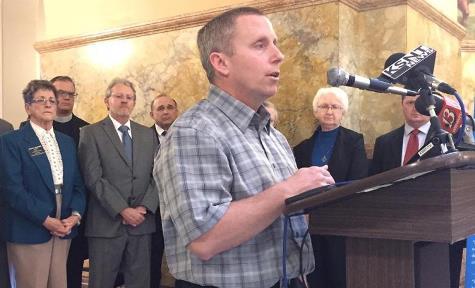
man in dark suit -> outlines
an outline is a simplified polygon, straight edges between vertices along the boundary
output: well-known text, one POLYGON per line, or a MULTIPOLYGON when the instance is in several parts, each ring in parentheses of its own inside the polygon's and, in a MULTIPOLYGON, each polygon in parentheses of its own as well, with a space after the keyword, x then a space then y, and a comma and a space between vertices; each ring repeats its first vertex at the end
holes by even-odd
MULTIPOLYGON (((72 137, 78 146, 79 140, 79 132, 80 128, 89 124, 89 123, 78 117, 73 113, 74 104, 77 96, 75 84, 72 78, 68 76, 57 76, 53 78, 52 77, 51 82, 55 87, 57 91, 58 99, 57 111, 57 115, 53 124, 54 129, 72 137)), ((68 288, 72 288, 70 285, 68 288)))
MULTIPOLYGON (((406 164, 404 158, 410 158, 411 154, 406 156, 407 146, 413 130, 417 128, 418 146, 419 148, 428 143, 435 133, 429 122, 430 118, 417 112, 414 106, 414 104, 418 96, 414 97, 407 96, 402 98, 402 110, 405 121, 404 125, 377 138, 375 143, 372 162, 370 170, 371 175, 377 174, 406 164)), ((434 147, 430 153, 430 156, 434 156, 439 155, 440 149, 439 147, 434 147)))
POLYGON ((151 104, 151 108, 150 115, 155 123, 152 127, 155 133, 159 140, 163 139, 165 136, 167 131, 176 119, 178 117, 178 113, 177 102, 172 98, 164 94, 160 94, 155 97, 151 104))
MULTIPOLYGON (((406 96, 402 98, 402 110, 405 121, 404 125, 377 138, 375 143, 373 157, 370 172, 371 176, 388 170, 408 164, 409 159, 413 156, 415 152, 429 142, 431 138, 435 135, 435 130, 431 127, 430 118, 417 112, 414 106, 417 97, 406 96), (417 130, 417 149, 413 154, 409 151, 411 136, 417 130)), ((461 259, 465 240, 452 244, 449 249, 450 259, 450 276, 451 288, 455 288, 459 287, 461 263, 461 259)), ((427 157, 432 157, 440 155, 440 147, 435 147, 429 151, 427 157)), ((417 243, 416 248, 421 249, 424 247, 424 243, 417 243)))
MULTIPOLYGON (((73 110, 76 96, 77 96, 75 84, 72 78, 68 76, 57 76, 51 79, 51 83, 55 86, 58 95, 57 114, 53 126, 54 129, 63 133, 73 138, 77 148, 79 141, 79 134, 80 128, 90 124, 73 114, 73 110)), ((82 273, 84 260, 87 259, 87 240, 84 234, 85 229, 85 225, 81 225, 79 229, 78 234, 71 242, 67 264, 67 274, 68 288, 82 288, 82 273)), ((86 222, 84 218, 82 222, 86 222)))
MULTIPOLYGON (((151 127, 155 134, 159 144, 165 136, 168 130, 178 116, 177 102, 172 98, 164 94, 160 94, 155 97, 151 104, 150 117, 156 122, 151 127)), ((151 263, 151 277, 150 288, 160 288, 161 274, 161 266, 164 248, 164 243, 159 206, 156 212, 156 232, 152 234, 151 263)))
POLYGON ((136 93, 133 85, 129 80, 117 78, 109 84, 104 101, 110 114, 101 121, 80 129, 79 158, 87 189, 90 193, 86 229, 89 247, 90 271, 89 288, 112 287, 120 269, 124 274, 125 286, 129 288, 148 287, 150 279, 150 263, 151 235, 155 230, 155 214, 158 204, 158 193, 152 176, 153 156, 158 146, 156 138, 151 129, 130 120, 131 113, 136 103, 136 93))
POLYGON ((2 230, 7 244, 8 260, 16 287, 58 287, 66 287, 66 262, 71 238, 77 234, 77 227, 85 208, 84 186, 80 174, 75 145, 71 138, 53 129, 53 120, 56 115, 57 96, 55 88, 48 80, 32 80, 23 91, 26 112, 29 116, 30 121, 20 129, 0 137, 1 148, 0 171, 1 195, 7 206, 0 217, 3 221, 2 230))
MULTIPOLYGON (((8 270, 8 262, 7 258, 6 245, 1 236, 1 228, 0 230, 0 287, 10 287, 9 277, 8 270)), ((13 128, 12 124, 2 119, 0 119, 0 135, 1 135, 13 130, 13 128)), ((5 208, 2 206, 6 205, 2 203, 1 196, 0 198, 0 214, 5 208)))

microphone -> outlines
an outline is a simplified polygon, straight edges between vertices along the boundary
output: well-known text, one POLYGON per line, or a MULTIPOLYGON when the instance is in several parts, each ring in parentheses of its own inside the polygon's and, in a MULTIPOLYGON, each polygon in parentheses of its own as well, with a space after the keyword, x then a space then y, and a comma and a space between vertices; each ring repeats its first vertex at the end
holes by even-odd
POLYGON ((421 45, 411 51, 407 54, 401 53, 403 52, 394 53, 387 58, 384 66, 384 70, 380 76, 394 83, 399 83, 405 85, 405 88, 417 90, 427 83, 428 86, 443 93, 454 95, 456 90, 443 81, 439 80, 433 76, 434 67, 435 63, 436 51, 432 48, 421 45), (423 77, 418 77, 419 74, 423 74, 423 77))
POLYGON ((456 90, 448 84, 434 77, 433 75, 424 73, 424 77, 427 83, 434 89, 443 93, 449 94, 452 95, 456 92, 456 90))
POLYGON ((406 96, 415 96, 419 94, 414 91, 395 86, 392 86, 392 83, 373 78, 371 79, 356 75, 353 75, 348 73, 342 69, 334 67, 327 70, 327 83, 332 86, 336 87, 341 86, 345 86, 352 87, 375 92, 380 93, 389 93, 401 95, 406 96))
MULTIPOLYGON (((458 102, 454 99, 433 93, 434 98, 435 102, 435 112, 438 118, 441 125, 441 128, 450 133, 455 134, 460 128, 462 124, 462 115, 461 108, 458 102)), ((427 106, 422 97, 418 97, 415 102, 415 107, 418 112, 423 115, 430 116, 428 111, 426 109, 427 106)))

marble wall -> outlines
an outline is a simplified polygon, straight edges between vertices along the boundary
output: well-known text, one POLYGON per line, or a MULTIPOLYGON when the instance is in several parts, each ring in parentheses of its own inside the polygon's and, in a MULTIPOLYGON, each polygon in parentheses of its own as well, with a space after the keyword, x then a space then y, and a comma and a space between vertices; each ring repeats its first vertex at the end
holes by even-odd
MULTIPOLYGON (((315 121, 312 114, 311 103, 317 89, 326 85, 326 72, 330 67, 339 66, 350 72, 375 77, 381 72, 385 59, 394 52, 406 52, 423 43, 438 50, 436 71, 447 81, 461 85, 461 61, 459 40, 437 24, 407 5, 386 5, 381 8, 359 10, 337 0, 331 1, 296 1, 307 4, 283 9, 273 9, 269 15, 279 39, 279 45, 286 57, 281 69, 281 85, 278 94, 271 99, 280 111, 280 120, 278 127, 288 138, 292 146, 311 135, 315 127, 315 121)), ((106 115, 103 97, 108 82, 115 77, 126 77, 136 85, 138 96, 133 118, 140 123, 151 126, 152 122, 148 115, 150 102, 157 93, 164 92, 177 100, 180 110, 185 110, 206 95, 208 84, 200 63, 195 42, 198 27, 185 27, 125 39, 100 42, 41 53, 41 68, 43 79, 59 74, 68 74, 75 78, 79 95, 75 113, 91 122, 97 121, 106 115), (120 62, 108 63, 100 60, 119 53, 125 53, 120 62), (105 50, 104 57, 97 51, 102 45, 105 50)), ((344 126, 363 133, 367 144, 373 144, 376 137, 400 125, 402 121, 400 110, 400 97, 396 95, 386 95, 346 88, 350 98, 350 109, 343 121, 344 126)))

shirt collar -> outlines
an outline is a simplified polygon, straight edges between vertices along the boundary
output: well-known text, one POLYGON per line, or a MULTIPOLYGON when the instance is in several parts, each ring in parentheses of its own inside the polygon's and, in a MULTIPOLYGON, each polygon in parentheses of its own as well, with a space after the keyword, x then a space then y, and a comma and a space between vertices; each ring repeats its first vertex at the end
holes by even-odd
POLYGON ((257 112, 242 102, 232 96, 215 85, 211 85, 208 94, 208 101, 219 109, 243 132, 250 126, 256 127, 259 131, 265 128, 268 134, 270 131, 270 115, 262 105, 258 108, 257 112))
POLYGON ((68 122, 72 119, 73 115, 72 113, 66 116, 57 116, 55 120, 57 122, 64 123, 68 122))
POLYGON ((55 138, 55 136, 54 129, 52 128, 48 130, 47 130, 43 128, 31 121, 30 122, 31 126, 38 138, 42 139, 47 133, 51 135, 55 138))
POLYGON ((124 124, 122 124, 116 120, 109 114, 109 118, 110 118, 116 130, 118 130, 120 126, 122 126, 123 125, 128 127, 129 128, 129 132, 130 130, 131 132, 130 119, 124 124))
MULTIPOLYGON (((428 122, 423 125, 417 129, 419 130, 419 131, 424 134, 427 135, 431 125, 429 120, 428 122)), ((405 124, 404 131, 404 135, 406 136, 414 130, 415 129, 406 122, 405 124)))
POLYGON ((156 130, 158 134, 158 135, 162 135, 162 134, 165 130, 158 125, 156 124, 154 124, 156 130))

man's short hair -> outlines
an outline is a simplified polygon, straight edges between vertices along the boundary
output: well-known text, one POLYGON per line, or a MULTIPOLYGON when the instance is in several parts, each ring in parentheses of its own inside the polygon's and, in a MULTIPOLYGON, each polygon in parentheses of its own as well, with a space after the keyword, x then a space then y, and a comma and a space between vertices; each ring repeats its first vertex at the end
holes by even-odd
POLYGON ((153 107, 155 100, 159 99, 157 98, 165 97, 169 97, 175 104, 175 108, 179 108, 178 107, 176 100, 168 96, 167 94, 163 93, 159 93, 152 101, 150 106, 150 110, 153 111, 153 107))
POLYGON ((336 87, 328 87, 326 88, 321 88, 319 89, 314 97, 312 105, 313 105, 313 111, 317 111, 318 102, 321 97, 328 94, 333 94, 339 100, 342 105, 343 112, 346 112, 348 109, 348 96, 346 92, 340 88, 336 87))
POLYGON ((105 97, 106 99, 110 97, 112 92, 113 91, 111 91, 113 87, 119 84, 122 84, 128 87, 133 91, 134 99, 135 101, 136 97, 136 91, 132 82, 124 78, 114 78, 109 84, 106 90, 106 94, 105 97))
POLYGON ((57 94, 56 90, 54 86, 50 81, 46 80, 31 80, 23 90, 22 92, 23 96, 24 103, 27 104, 31 104, 33 99, 33 95, 39 90, 45 90, 52 91, 55 97, 56 98, 57 98, 57 94))
POLYGON ((75 84, 75 83, 71 77, 70 76, 62 75, 58 75, 60 76, 56 76, 51 79, 50 82, 54 84, 56 81, 60 81, 69 82, 73 84, 74 89, 76 89, 75 84))
POLYGON ((223 52, 229 56, 233 54, 231 41, 234 30, 235 19, 240 16, 245 15, 264 15, 261 11, 255 8, 249 7, 240 7, 225 12, 212 19, 199 30, 197 38, 197 42, 200 54, 201 62, 203 67, 206 72, 208 80, 212 83, 215 75, 214 69, 209 60, 210 54, 214 52, 223 52))

